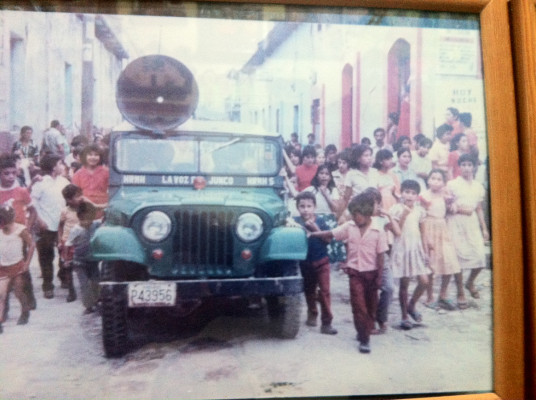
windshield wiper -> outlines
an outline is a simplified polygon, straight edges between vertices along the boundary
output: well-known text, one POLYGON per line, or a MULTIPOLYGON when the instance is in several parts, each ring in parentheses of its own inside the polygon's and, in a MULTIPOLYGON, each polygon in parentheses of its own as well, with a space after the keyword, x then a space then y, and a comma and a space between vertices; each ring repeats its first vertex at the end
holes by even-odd
POLYGON ((243 140, 243 138, 236 138, 217 147, 209 151, 209 153, 212 153, 218 150, 220 150, 231 145, 243 140))

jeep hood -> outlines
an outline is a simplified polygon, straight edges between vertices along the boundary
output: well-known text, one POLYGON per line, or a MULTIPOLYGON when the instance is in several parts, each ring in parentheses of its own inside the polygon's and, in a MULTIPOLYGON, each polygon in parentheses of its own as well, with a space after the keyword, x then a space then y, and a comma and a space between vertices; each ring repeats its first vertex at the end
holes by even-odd
POLYGON ((108 213, 119 213, 125 216, 130 217, 138 211, 147 207, 172 206, 193 206, 246 207, 260 209, 273 217, 285 209, 284 202, 273 188, 206 188, 202 190, 195 190, 191 188, 167 188, 123 187, 110 199, 108 213))

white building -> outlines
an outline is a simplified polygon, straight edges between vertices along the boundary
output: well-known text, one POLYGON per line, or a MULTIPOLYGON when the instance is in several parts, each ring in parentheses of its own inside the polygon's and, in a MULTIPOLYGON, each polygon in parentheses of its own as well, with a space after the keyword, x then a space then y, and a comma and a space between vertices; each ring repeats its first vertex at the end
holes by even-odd
POLYGON ((79 133, 90 134, 92 125, 99 127, 110 127, 121 121, 121 117, 115 105, 115 83, 123 65, 123 61, 128 55, 118 38, 120 27, 113 16, 36 12, 0 11, 0 132, 4 132, 0 148, 5 152, 13 140, 17 138, 21 125, 31 125, 34 130, 34 141, 40 144, 42 131, 50 125, 51 120, 57 119, 65 126, 71 136, 79 133))
POLYGON ((399 133, 413 136, 420 132, 432 138, 437 127, 446 121, 444 115, 447 107, 456 107, 462 112, 472 112, 473 126, 482 141, 480 148, 485 149, 485 126, 483 81, 481 69, 479 31, 475 29, 451 29, 292 22, 279 22, 273 29, 238 75, 235 108, 239 108, 242 121, 262 124, 265 128, 280 132, 287 140, 292 132, 298 132, 302 144, 309 132, 314 132, 320 145, 336 144, 338 148, 346 147, 364 137, 372 138, 374 129, 387 126, 389 112, 400 112, 399 133))

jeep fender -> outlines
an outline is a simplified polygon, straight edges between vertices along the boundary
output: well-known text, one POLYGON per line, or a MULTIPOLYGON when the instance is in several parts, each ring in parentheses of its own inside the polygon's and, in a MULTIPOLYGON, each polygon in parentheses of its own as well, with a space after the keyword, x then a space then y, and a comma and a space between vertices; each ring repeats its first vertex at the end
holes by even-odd
POLYGON ((131 261, 141 264, 146 263, 145 253, 135 234, 130 228, 118 227, 109 227, 106 226, 98 228, 91 240, 91 247, 93 258, 100 261, 119 260, 131 261))
POLYGON ((264 242, 260 251, 259 262, 263 263, 266 262, 278 260, 305 260, 307 253, 307 240, 306 235, 303 229, 295 227, 280 227, 272 230, 264 242))

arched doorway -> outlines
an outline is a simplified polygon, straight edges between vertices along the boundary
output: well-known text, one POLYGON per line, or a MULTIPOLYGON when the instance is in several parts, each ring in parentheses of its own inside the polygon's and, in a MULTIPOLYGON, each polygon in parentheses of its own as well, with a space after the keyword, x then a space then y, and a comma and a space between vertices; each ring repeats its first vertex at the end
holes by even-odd
POLYGON ((352 115, 353 107, 353 69, 350 64, 346 64, 342 71, 342 87, 341 108, 342 112, 341 119, 341 133, 340 144, 341 148, 351 147, 352 141, 352 123, 353 113, 352 115))
POLYGON ((410 45, 405 39, 398 39, 389 50, 388 57, 387 94, 388 114, 395 112, 399 114, 399 120, 397 137, 410 134, 409 124, 410 118, 410 87, 408 83, 410 76, 410 45))

